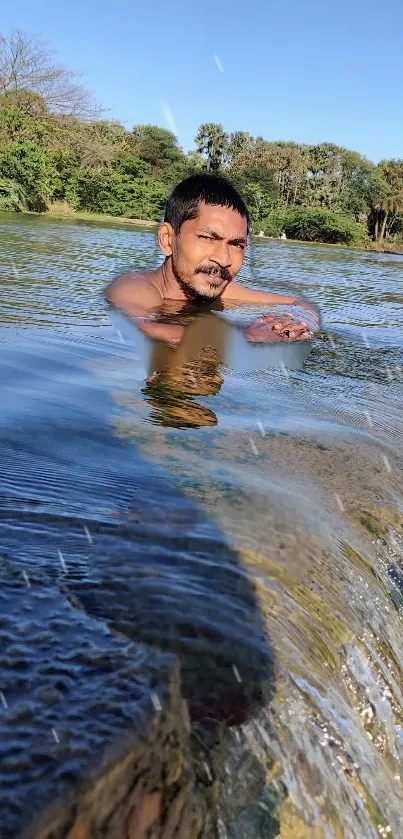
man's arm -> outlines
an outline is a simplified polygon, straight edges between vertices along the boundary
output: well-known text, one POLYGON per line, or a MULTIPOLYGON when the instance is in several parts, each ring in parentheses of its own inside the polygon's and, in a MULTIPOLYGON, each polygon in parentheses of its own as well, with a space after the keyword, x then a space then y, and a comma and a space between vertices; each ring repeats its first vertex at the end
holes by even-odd
POLYGON ((284 296, 269 292, 251 289, 240 284, 233 280, 229 284, 222 295, 222 299, 230 302, 260 304, 258 303, 273 305, 279 304, 288 305, 296 304, 298 297, 284 296))
POLYGON ((265 291, 261 291, 248 288, 235 281, 231 281, 223 293, 222 298, 224 302, 242 304, 253 304, 257 305, 261 304, 274 305, 291 305, 303 307, 315 315, 316 324, 316 328, 319 328, 321 324, 321 318, 319 310, 316 305, 297 296, 287 296, 265 291))
POLYGON ((121 310, 131 317, 144 335, 151 339, 161 340, 171 344, 179 344, 183 335, 183 327, 178 324, 159 323, 152 320, 151 315, 162 307, 163 299, 157 288, 141 274, 125 274, 115 279, 104 291, 105 298, 115 307, 121 310))
MULTIPOLYGON (((278 338, 306 338, 322 326, 322 319, 318 307, 301 297, 278 294, 268 291, 257 291, 252 288, 248 288, 233 280, 228 285, 222 296, 224 303, 234 303, 238 306, 251 304, 252 305, 266 304, 270 306, 299 306, 305 309, 314 317, 309 326, 305 321, 295 321, 292 325, 293 318, 289 315, 275 319, 271 314, 259 319, 256 324, 256 334, 252 340, 263 341, 265 335, 271 328, 278 338), (276 319, 278 324, 270 323, 276 319)), ((251 340, 251 329, 248 333, 248 340, 251 340)))

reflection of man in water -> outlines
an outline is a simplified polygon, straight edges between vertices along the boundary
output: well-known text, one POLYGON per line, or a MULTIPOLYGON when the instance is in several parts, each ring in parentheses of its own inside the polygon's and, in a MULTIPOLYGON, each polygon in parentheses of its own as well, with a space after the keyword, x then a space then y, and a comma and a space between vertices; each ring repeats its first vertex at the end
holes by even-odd
POLYGON ((216 353, 213 349, 206 348, 202 355, 200 354, 197 359, 186 364, 176 366, 162 365, 155 368, 159 371, 148 377, 142 391, 150 407, 150 421, 156 424, 170 427, 183 428, 210 426, 215 426, 217 422, 216 414, 210 409, 196 401, 194 397, 212 396, 218 393, 223 382, 216 353))
POLYGON ((196 401, 194 397, 212 396, 218 393, 224 380, 219 366, 225 359, 226 330, 227 326, 223 320, 205 310, 183 319, 184 332, 180 345, 173 347, 162 341, 153 341, 149 362, 150 375, 146 381, 143 393, 150 406, 150 420, 157 424, 176 427, 192 427, 213 426, 217 424, 217 417, 212 410, 196 401))
MULTIPOLYGON (((179 323, 160 323, 154 316, 173 304, 185 306, 190 303, 203 307, 220 304, 220 308, 231 308, 247 304, 258 305, 300 305, 316 311, 311 305, 294 296, 282 296, 269 292, 250 289, 234 281, 243 264, 249 229, 249 214, 244 201, 232 185, 224 178, 212 175, 192 175, 180 183, 173 191, 167 202, 164 220, 159 229, 159 246, 165 257, 164 263, 157 270, 129 272, 115 279, 106 289, 105 295, 112 304, 132 317, 146 336, 176 345, 182 340, 184 326, 179 323)), ((289 315, 277 316, 265 315, 245 329, 245 337, 252 342, 265 342, 275 340, 297 340, 309 338, 311 334, 305 322, 297 322, 289 315)))

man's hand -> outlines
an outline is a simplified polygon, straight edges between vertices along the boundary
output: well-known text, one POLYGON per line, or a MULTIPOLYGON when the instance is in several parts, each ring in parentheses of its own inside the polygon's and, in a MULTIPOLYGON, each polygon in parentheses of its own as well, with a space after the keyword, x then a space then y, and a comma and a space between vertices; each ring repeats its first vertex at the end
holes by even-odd
POLYGON ((289 315, 282 315, 278 316, 266 315, 258 319, 244 330, 244 334, 249 343, 272 343, 280 341, 303 340, 312 337, 312 333, 305 322, 296 321, 289 315))

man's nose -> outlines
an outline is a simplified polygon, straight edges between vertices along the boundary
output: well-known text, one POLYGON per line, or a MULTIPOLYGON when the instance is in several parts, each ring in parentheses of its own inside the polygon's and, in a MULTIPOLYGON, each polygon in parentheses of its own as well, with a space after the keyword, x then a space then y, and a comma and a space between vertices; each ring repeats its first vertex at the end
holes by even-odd
POLYGON ((211 255, 211 260, 217 263, 222 267, 228 268, 231 264, 231 257, 230 250, 228 244, 224 241, 219 241, 215 243, 213 251, 211 255))

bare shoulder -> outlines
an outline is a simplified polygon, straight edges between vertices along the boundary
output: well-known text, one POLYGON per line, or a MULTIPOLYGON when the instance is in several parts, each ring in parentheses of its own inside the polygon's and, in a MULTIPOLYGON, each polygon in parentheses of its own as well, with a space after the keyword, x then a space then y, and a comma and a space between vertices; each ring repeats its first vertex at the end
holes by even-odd
POLYGON ((159 307, 163 301, 162 295, 152 280, 152 274, 145 272, 128 272, 117 277, 108 285, 104 291, 104 295, 107 300, 116 307, 125 311, 129 314, 137 314, 141 310, 150 310, 159 307))

